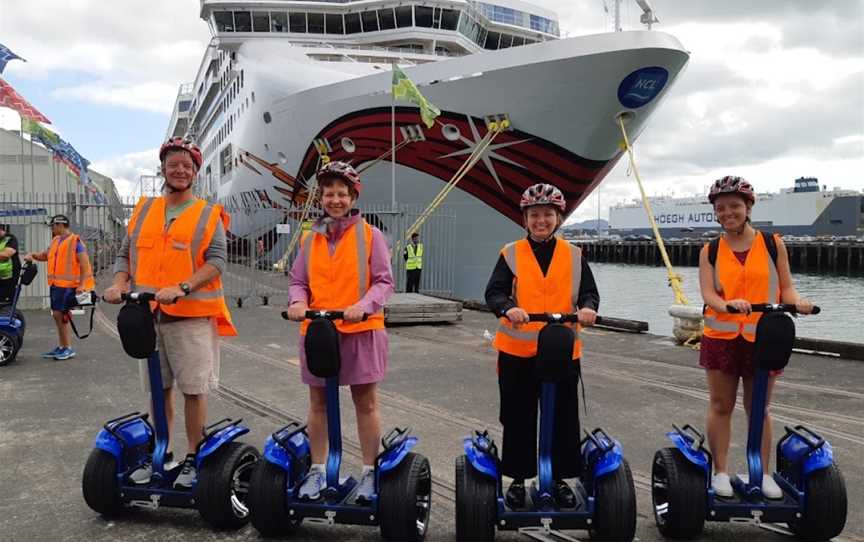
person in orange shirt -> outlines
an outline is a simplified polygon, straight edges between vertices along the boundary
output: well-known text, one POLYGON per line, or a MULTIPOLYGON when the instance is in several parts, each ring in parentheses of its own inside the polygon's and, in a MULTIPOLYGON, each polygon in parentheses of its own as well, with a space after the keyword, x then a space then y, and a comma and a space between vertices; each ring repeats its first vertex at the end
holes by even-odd
POLYGON ((48 263, 48 282, 50 286, 50 295, 52 314, 57 329, 59 345, 54 350, 44 353, 41 357, 63 360, 75 357, 76 353, 72 347, 69 320, 69 309, 76 305, 76 294, 96 289, 86 247, 79 237, 70 230, 70 220, 64 215, 60 214, 51 218, 50 222, 53 238, 48 249, 39 253, 31 253, 24 256, 27 261, 44 261, 48 263))
MULTIPOLYGON (((165 181, 162 197, 141 199, 133 212, 116 262, 113 285, 104 292, 105 300, 112 303, 121 302, 121 294, 130 290, 156 293, 156 319, 166 415, 170 432, 174 414, 172 389, 175 382, 183 394, 188 452, 173 486, 181 488, 191 487, 196 479, 195 455, 207 417, 207 394, 218 386, 220 361, 219 337, 236 335, 223 294, 221 275, 227 261, 226 229, 230 220, 222 206, 195 198, 191 189, 202 163, 200 148, 188 140, 173 137, 161 146, 159 156, 165 181)), ((152 465, 148 464, 129 475, 135 483, 148 483, 152 474, 152 465)), ((145 362, 141 363, 142 384, 148 387, 145 362)))
MULTIPOLYGON (((718 496, 731 498, 734 494, 727 468, 728 450, 731 438, 731 417, 735 407, 739 379, 743 381, 744 406, 749 418, 754 376, 753 357, 756 325, 762 313, 751 312, 751 303, 781 303, 795 304, 799 313, 810 314, 813 304, 800 296, 793 285, 786 248, 779 236, 759 232, 753 228, 750 217, 756 198, 752 185, 741 177, 727 176, 715 181, 708 196, 724 234, 716 242, 716 259, 712 265, 710 243, 705 245, 700 253, 699 272, 701 293, 705 304, 703 337, 701 343, 699 365, 705 368, 710 397, 706 421, 707 434, 715 472, 712 477, 712 487, 718 496), (734 307, 740 314, 729 314, 727 305, 734 307)), ((772 438, 771 417, 767 407, 779 370, 769 378, 762 444, 762 467, 768 472, 772 438)), ((783 493, 771 476, 764 476, 761 492, 768 498, 781 499, 783 493)))
POLYGON ((581 355, 580 325, 593 326, 600 298, 592 273, 580 249, 555 234, 563 222, 567 204, 560 190, 550 184, 538 183, 525 190, 520 202, 527 234, 526 238, 509 244, 502 250, 485 292, 486 305, 501 319, 493 344, 498 351, 498 374, 500 398, 500 421, 503 427, 502 458, 502 474, 513 479, 506 493, 506 504, 512 509, 523 509, 526 504, 525 480, 537 474, 537 417, 540 383, 534 370, 537 359, 537 334, 544 324, 528 321, 528 313, 578 313, 579 323, 573 326, 577 339, 574 345, 572 370, 569 378, 559 384, 556 393, 555 419, 552 457, 555 501, 563 508, 572 508, 578 500, 565 479, 579 477, 582 472, 577 387, 580 375, 581 355))
MULTIPOLYGON (((383 307, 394 289, 390 258, 384 234, 377 228, 367 223, 354 207, 361 191, 360 176, 351 165, 338 161, 327 164, 318 171, 317 179, 324 216, 317 220, 303 240, 300 252, 292 267, 289 289, 289 318, 302 322, 307 309, 344 310, 344 321, 335 321, 339 336, 342 362, 338 384, 350 386, 355 409, 363 464, 356 494, 358 501, 369 501, 374 493, 374 473, 380 438, 380 415, 377 396, 377 384, 385 377, 388 360, 388 338, 384 326, 383 307)), ((312 466, 298 492, 299 498, 316 500, 326 487, 325 460, 327 456, 326 399, 325 381, 311 374, 308 370, 303 343, 307 321, 301 325, 299 349, 303 382, 310 387, 310 404, 307 428, 310 441, 312 466)))

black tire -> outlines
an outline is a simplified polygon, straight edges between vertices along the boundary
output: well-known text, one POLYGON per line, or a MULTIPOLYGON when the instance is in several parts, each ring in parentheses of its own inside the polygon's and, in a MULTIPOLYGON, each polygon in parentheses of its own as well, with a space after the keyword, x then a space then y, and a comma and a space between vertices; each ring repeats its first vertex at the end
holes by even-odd
POLYGON ((281 537, 291 533, 299 526, 300 521, 289 519, 287 514, 286 495, 287 474, 285 470, 265 460, 260 460, 253 471, 249 496, 250 519, 254 528, 264 537, 281 537))
POLYGON ((614 473, 608 474, 595 482, 596 516, 590 531, 591 538, 609 542, 631 542, 635 536, 636 522, 636 506, 635 489, 631 470, 626 459, 622 458, 622 462, 614 473))
POLYGON ((19 339, 14 335, 6 331, 0 330, 0 366, 6 365, 14 361, 17 355, 20 346, 19 339))
POLYGON ((91 509, 100 514, 107 517, 117 516, 128 510, 119 500, 116 472, 117 468, 115 457, 110 453, 100 449, 93 449, 90 454, 84 469, 82 480, 82 490, 85 501, 91 509))
POLYGON ((379 491, 379 514, 381 534, 385 540, 393 542, 421 542, 427 534, 431 515, 431 469, 428 459, 421 455, 409 452, 396 467, 381 476, 379 491))
POLYGON ((14 312, 14 317, 21 321, 21 325, 19 334, 18 339, 18 345, 19 351, 23 344, 24 338, 26 330, 26 321, 23 313, 17 308, 14 312))
POLYGON ((685 458, 678 449, 670 447, 656 451, 652 466, 652 501, 656 524, 661 534, 670 538, 685 539, 695 538, 702 533, 707 512, 707 482, 704 472, 685 458))
POLYGON ((455 463, 456 521, 456 537, 458 542, 492 542, 495 537, 495 528, 497 503, 496 482, 490 477, 478 472, 470 463, 464 454, 456 458, 455 463))
POLYGON ((830 467, 813 472, 807 480, 805 512, 802 518, 789 524, 790 529, 803 539, 811 541, 825 541, 839 535, 844 530, 847 514, 847 496, 844 478, 838 467, 832 464, 830 467))
POLYGON ((252 446, 237 442, 230 442, 222 447, 204 461, 198 474, 198 482, 196 488, 196 498, 200 515, 216 529, 236 530, 245 525, 249 520, 248 496, 252 472, 261 454, 252 446))

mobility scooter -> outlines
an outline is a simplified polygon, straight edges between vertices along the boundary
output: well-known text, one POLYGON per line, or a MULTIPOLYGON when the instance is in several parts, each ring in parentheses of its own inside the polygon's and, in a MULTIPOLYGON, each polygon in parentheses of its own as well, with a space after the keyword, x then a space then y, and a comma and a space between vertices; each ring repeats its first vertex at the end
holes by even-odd
POLYGON ((250 430, 240 420, 224 419, 203 428, 203 438, 195 451, 197 476, 190 487, 174 487, 174 482, 182 469, 182 464, 167 465, 168 428, 164 404, 164 393, 153 316, 149 302, 155 298, 154 293, 123 293, 126 303, 118 317, 118 327, 125 351, 132 357, 147 360, 154 425, 150 421, 147 413, 133 412, 106 422, 96 438, 95 444, 84 469, 82 487, 85 500, 94 511, 106 516, 115 516, 132 507, 154 509, 165 507, 197 509, 203 518, 214 527, 222 529, 237 529, 248 523, 249 513, 247 501, 249 484, 253 469, 260 456, 256 448, 235 440, 250 430), (149 464, 153 473, 147 483, 136 483, 130 477, 133 472, 149 464))
POLYGON ((552 451, 556 386, 570 373, 575 335, 573 329, 564 323, 579 321, 575 313, 563 314, 529 314, 529 321, 547 322, 538 336, 537 375, 541 383, 538 470, 538 481, 528 489, 525 509, 511 509, 506 502, 497 447, 487 431, 475 431, 474 435, 464 439, 464 454, 456 458, 456 535, 459 542, 487 542, 495 539, 495 530, 517 530, 539 540, 548 540, 552 537, 565 540, 576 540, 559 530, 588 529, 593 539, 630 542, 635 534, 636 513, 635 490, 631 472, 620 444, 599 427, 588 433, 582 443, 584 472, 573 488, 577 496, 577 506, 568 509, 557 506, 553 494, 553 478, 552 451))
MULTIPOLYGON (((652 494, 655 519, 660 532, 671 538, 694 538, 703 531, 705 520, 757 524, 786 523, 795 534, 807 540, 828 540, 840 534, 846 524, 847 500, 844 480, 833 460, 833 447, 823 438, 803 425, 785 428, 786 432, 776 445, 776 472, 769 474, 762 471, 761 446, 768 384, 770 371, 782 369, 788 364, 795 336, 794 323, 789 315, 797 312, 794 304, 753 304, 751 310, 764 313, 757 324, 754 355, 755 375, 753 387, 746 452, 748 475, 732 477, 734 496, 727 498, 717 495, 711 486, 713 467, 711 454, 704 446, 705 436, 689 424, 680 428, 674 424, 667 436, 675 445, 656 451, 652 467, 652 494), (782 499, 767 499, 761 491, 763 476, 772 476, 783 492, 782 499)), ((728 312, 737 312, 734 307, 727 306, 728 312)), ((813 307, 813 315, 820 312, 819 307, 813 307)))

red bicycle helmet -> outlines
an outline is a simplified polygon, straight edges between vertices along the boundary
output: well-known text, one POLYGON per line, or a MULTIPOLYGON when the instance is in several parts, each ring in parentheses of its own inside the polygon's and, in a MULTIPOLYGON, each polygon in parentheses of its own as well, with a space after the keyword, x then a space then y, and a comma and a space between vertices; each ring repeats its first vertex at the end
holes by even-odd
POLYGON ((354 168, 349 163, 341 161, 333 161, 327 163, 319 169, 316 176, 319 180, 323 178, 336 178, 344 181, 355 190, 358 195, 361 193, 361 180, 360 176, 354 168))
POLYGON ((530 207, 540 205, 551 205, 557 207, 563 215, 566 211, 566 201, 561 191, 553 185, 545 183, 539 183, 529 187, 523 192, 520 202, 520 210, 524 210, 530 207))
POLYGON ((183 150, 189 153, 198 170, 200 169, 203 162, 203 157, 201 151, 198 146, 193 143, 190 139, 184 139, 180 137, 174 137, 165 142, 160 148, 159 153, 160 162, 163 162, 167 153, 172 150, 183 150))
POLYGON ((751 184, 742 177, 734 176, 724 176, 714 182, 709 192, 708 198, 710 203, 713 204, 718 196, 722 194, 738 194, 751 204, 755 204, 755 192, 751 184))

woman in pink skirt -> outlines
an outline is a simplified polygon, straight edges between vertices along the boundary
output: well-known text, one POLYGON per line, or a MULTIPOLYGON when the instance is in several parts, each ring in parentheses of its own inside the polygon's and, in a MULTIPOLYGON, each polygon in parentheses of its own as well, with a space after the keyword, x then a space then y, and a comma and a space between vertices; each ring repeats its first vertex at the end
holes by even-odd
MULTIPOLYGON (((394 290, 388 247, 383 232, 365 222, 354 206, 361 190, 360 176, 348 163, 331 161, 318 172, 317 177, 324 216, 315 222, 310 233, 302 240, 300 253, 291 269, 289 293, 289 317, 296 321, 303 321, 306 309, 344 310, 344 320, 334 322, 339 332, 342 364, 339 376, 339 384, 350 386, 355 409, 363 463, 357 495, 358 501, 370 500, 374 492, 374 467, 380 439, 380 417, 377 398, 377 383, 382 380, 386 372, 388 355, 388 338, 384 328, 383 307, 394 290)), ((299 349, 303 382, 310 388, 310 405, 307 430, 310 440, 312 463, 309 474, 299 490, 299 498, 315 500, 326 486, 325 464, 327 452, 326 404, 325 381, 310 374, 307 366, 303 341, 306 329, 304 324, 301 330, 299 349)))

